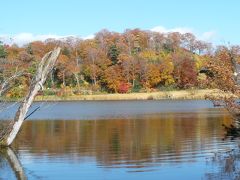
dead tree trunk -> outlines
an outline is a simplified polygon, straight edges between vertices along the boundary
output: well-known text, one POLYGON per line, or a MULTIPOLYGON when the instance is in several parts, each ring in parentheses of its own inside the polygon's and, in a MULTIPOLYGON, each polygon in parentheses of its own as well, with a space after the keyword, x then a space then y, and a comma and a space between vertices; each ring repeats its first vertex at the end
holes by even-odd
POLYGON ((0 137, 0 145, 4 146, 8 146, 12 143, 20 129, 23 122, 32 103, 39 90, 43 88, 43 84, 44 84, 46 80, 48 75, 53 68, 60 53, 60 48, 57 48, 52 51, 46 54, 42 59, 38 67, 38 69, 31 83, 28 94, 27 95, 21 104, 17 111, 13 122, 10 127, 4 135, 3 137, 0 137))

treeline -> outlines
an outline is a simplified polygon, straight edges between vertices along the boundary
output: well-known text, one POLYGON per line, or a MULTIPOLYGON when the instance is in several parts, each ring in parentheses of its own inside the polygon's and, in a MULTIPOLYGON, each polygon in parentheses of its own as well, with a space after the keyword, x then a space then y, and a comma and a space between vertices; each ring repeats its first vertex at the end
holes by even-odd
MULTIPOLYGON (((50 89, 48 93, 54 93, 56 89, 68 89, 77 94, 90 91, 97 92, 126 93, 130 92, 149 91, 164 89, 183 89, 195 87, 196 88, 214 88, 216 85, 209 81, 208 77, 199 73, 201 68, 214 64, 217 59, 223 62, 230 59, 229 47, 221 46, 213 48, 211 44, 198 40, 192 33, 181 34, 177 32, 164 34, 150 31, 146 31, 135 29, 133 30, 127 30, 123 33, 110 32, 106 30, 99 31, 93 39, 84 40, 73 37, 60 40, 52 39, 48 39, 44 42, 37 41, 29 43, 23 47, 19 47, 16 45, 0 45, 0 81, 18 71, 23 71, 24 75, 14 83, 18 84, 10 92, 10 96, 20 96, 27 88, 38 63, 45 53, 46 53, 58 45, 63 49, 55 68, 49 78, 46 87, 50 89)), ((239 59, 239 46, 230 47, 234 52, 235 58, 239 59)))

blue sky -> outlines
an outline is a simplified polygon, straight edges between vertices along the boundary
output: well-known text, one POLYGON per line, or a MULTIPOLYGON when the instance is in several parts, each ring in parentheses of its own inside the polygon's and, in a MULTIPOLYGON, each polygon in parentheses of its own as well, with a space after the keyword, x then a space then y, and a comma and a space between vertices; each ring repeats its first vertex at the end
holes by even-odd
POLYGON ((199 1, 187 0, 108 0, 87 0, 83 1, 77 0, 2 0, 0 13, 1 17, 0 30, 0 37, 5 39, 10 37, 18 39, 20 41, 24 39, 44 38, 49 36, 58 37, 72 35, 86 37, 106 28, 111 31, 123 32, 126 28, 138 28, 146 30, 166 31, 178 30, 183 32, 190 31, 194 33, 201 39, 220 44, 228 42, 232 44, 240 44, 240 38, 238 35, 240 31, 240 25, 239 21, 240 17, 240 0, 203 0, 199 1))

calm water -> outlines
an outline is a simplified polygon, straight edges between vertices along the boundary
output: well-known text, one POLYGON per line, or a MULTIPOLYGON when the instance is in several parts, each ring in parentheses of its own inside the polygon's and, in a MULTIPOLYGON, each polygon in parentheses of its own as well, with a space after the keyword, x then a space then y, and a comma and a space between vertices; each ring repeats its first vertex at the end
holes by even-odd
MULTIPOLYGON (((230 125, 231 119, 228 113, 222 109, 217 108, 213 108, 211 103, 207 101, 93 101, 89 102, 34 103, 33 109, 41 105, 41 109, 38 111, 25 122, 22 130, 13 145, 12 150, 5 150, 0 153, 0 179, 20 179, 25 177, 28 179, 93 179, 110 180, 115 179, 119 180, 126 179, 205 179, 209 178, 209 174, 219 173, 218 165, 212 165, 212 159, 217 153, 226 152, 236 147, 238 142, 227 140, 223 141, 224 131, 221 124, 230 125)), ((7 112, 0 114, 0 119, 9 119, 13 116, 16 106, 10 106, 7 112)))

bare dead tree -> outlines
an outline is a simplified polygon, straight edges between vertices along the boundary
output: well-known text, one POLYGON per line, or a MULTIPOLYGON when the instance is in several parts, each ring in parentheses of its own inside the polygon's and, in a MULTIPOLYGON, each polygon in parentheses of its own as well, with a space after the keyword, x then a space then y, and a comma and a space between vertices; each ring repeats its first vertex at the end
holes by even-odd
POLYGON ((30 107, 35 97, 40 89, 43 89, 43 85, 45 82, 49 73, 51 72, 55 64, 60 53, 60 48, 57 48, 52 51, 46 54, 42 59, 39 65, 36 73, 30 85, 28 93, 20 105, 14 119, 4 131, 0 133, 0 145, 3 146, 8 146, 12 143, 19 131, 30 107))

